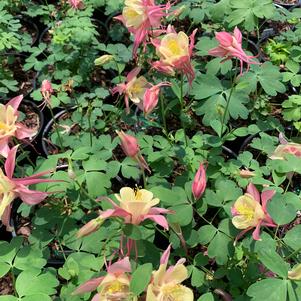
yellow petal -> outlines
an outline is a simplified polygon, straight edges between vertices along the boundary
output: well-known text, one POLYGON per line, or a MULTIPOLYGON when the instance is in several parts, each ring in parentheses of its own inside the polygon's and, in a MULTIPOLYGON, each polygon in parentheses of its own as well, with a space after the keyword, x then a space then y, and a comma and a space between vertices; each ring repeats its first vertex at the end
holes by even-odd
POLYGON ((186 267, 182 264, 177 264, 179 265, 174 266, 170 273, 167 269, 167 273, 165 275, 164 282, 167 283, 171 282, 175 284, 179 284, 188 278, 188 272, 186 267))
POLYGON ((118 198, 121 203, 125 203, 130 202, 134 200, 135 200, 135 193, 134 189, 133 189, 129 187, 123 187, 122 189, 121 187, 120 194, 120 198, 118 198))
POLYGON ((292 270, 288 272, 288 278, 292 280, 301 280, 301 264, 299 264, 295 266, 292 270))

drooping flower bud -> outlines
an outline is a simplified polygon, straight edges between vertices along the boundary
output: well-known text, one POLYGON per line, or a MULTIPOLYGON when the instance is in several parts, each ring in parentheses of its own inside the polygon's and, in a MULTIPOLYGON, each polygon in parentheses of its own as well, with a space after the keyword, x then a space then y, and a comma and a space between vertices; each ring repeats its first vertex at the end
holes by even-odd
POLYGON ((88 235, 98 230, 103 223, 105 219, 100 216, 94 219, 93 219, 83 226, 76 234, 77 238, 80 238, 88 235))
POLYGON ((139 147, 138 142, 136 138, 130 135, 126 134, 122 131, 116 131, 121 141, 121 146, 126 156, 131 157, 136 157, 139 153, 139 147))
POLYGON ((246 169, 241 169, 239 173, 240 177, 245 178, 247 179, 252 177, 255 176, 255 173, 250 171, 246 169))
POLYGON ((291 271, 288 271, 288 278, 292 280, 299 281, 297 280, 301 280, 301 264, 296 265, 291 271))
POLYGON ((51 94, 53 93, 53 89, 50 81, 46 80, 43 80, 40 91, 41 91, 42 94, 47 92, 51 94))
POLYGON ((69 3, 72 8, 77 9, 82 9, 84 8, 84 4, 82 0, 69 0, 69 3))
POLYGON ((101 56, 94 61, 95 66, 101 66, 107 63, 108 63, 114 59, 114 56, 112 55, 103 55, 101 56))
POLYGON ((173 11, 172 15, 176 17, 180 16, 186 9, 186 5, 183 5, 177 9, 173 11))
POLYGON ((201 197, 204 192, 206 188, 206 173, 203 162, 201 163, 199 168, 194 178, 192 185, 192 192, 195 199, 196 200, 197 200, 201 197))

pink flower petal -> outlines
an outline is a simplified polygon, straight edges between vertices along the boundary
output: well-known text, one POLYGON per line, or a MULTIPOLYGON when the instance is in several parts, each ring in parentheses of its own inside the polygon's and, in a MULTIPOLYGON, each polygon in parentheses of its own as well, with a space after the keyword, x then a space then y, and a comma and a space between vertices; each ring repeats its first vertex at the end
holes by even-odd
POLYGON ((273 195, 274 196, 276 192, 275 190, 267 190, 262 192, 261 197, 262 207, 265 213, 267 212, 267 202, 272 199, 273 195))
POLYGON ((37 134, 36 130, 30 129, 23 125, 24 124, 18 123, 17 125, 17 129, 15 133, 16 138, 21 139, 34 137, 33 136, 37 134))
POLYGON ((14 108, 15 111, 17 111, 20 104, 23 99, 23 95, 19 95, 19 96, 12 98, 6 105, 6 106, 10 106, 14 108))
POLYGON ((253 197, 256 201, 260 203, 260 196, 259 192, 253 183, 250 183, 247 188, 247 193, 248 193, 253 196, 253 197))
POLYGON ((234 37, 237 41, 240 45, 242 42, 242 35, 240 30, 236 27, 235 26, 234 33, 234 37))
POLYGON ((131 265, 129 259, 129 257, 125 257, 125 258, 116 262, 107 268, 108 273, 115 274, 122 274, 126 272, 131 272, 131 265))
POLYGON ((89 280, 78 287, 72 294, 73 295, 77 294, 81 294, 93 291, 97 289, 97 288, 101 283, 104 278, 105 277, 97 277, 99 278, 94 278, 89 280))
POLYGON ((4 158, 8 158, 7 157, 9 153, 10 149, 8 145, 8 139, 6 138, 1 140, 0 141, 0 155, 4 157, 4 158))
POLYGON ((160 260, 160 264, 167 264, 169 259, 171 248, 171 244, 170 244, 167 249, 166 249, 162 255, 160 260))
POLYGON ((252 234, 253 239, 259 241, 261 241, 260 234, 261 222, 259 222, 256 227, 252 234))
POLYGON ((49 193, 39 191, 31 190, 26 187, 22 185, 19 185, 15 190, 15 191, 21 199, 21 200, 27 204, 31 205, 35 205, 43 201, 49 194, 49 193))
POLYGON ((165 217, 160 215, 152 215, 148 214, 144 216, 143 219, 144 220, 148 219, 152 220, 156 223, 163 227, 164 229, 168 230, 169 228, 168 222, 167 221, 165 217))
POLYGON ((6 159, 4 167, 5 167, 5 171, 6 175, 9 179, 12 179, 15 167, 15 163, 16 153, 18 148, 18 144, 17 146, 14 146, 8 153, 7 159, 6 159))
POLYGON ((135 68, 131 71, 128 73, 127 78, 127 82, 131 81, 131 80, 137 76, 140 72, 141 71, 141 67, 137 67, 135 68))

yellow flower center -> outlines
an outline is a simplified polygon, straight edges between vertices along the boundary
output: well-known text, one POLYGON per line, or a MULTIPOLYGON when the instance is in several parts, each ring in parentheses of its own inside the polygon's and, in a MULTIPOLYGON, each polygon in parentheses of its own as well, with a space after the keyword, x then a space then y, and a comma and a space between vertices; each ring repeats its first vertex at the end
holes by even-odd
POLYGON ((0 105, 0 139, 5 137, 8 136, 13 136, 17 128, 15 124, 17 120, 17 116, 15 114, 13 107, 9 106, 7 107, 1 104, 0 105))
POLYGON ((241 215, 242 215, 249 221, 253 220, 254 216, 254 208, 250 207, 245 204, 239 204, 236 208, 237 212, 241 215))
POLYGON ((115 280, 105 288, 104 295, 107 301, 124 301, 133 300, 131 299, 130 299, 132 295, 129 291, 129 289, 128 285, 124 284, 117 280, 115 280))
POLYGON ((176 40, 170 40, 169 42, 168 40, 167 46, 174 55, 179 55, 183 52, 182 51, 179 45, 176 40))
POLYGON ((127 289, 128 287, 117 280, 113 282, 111 283, 113 284, 110 284, 106 291, 106 293, 112 294, 118 292, 122 292, 127 291, 127 289))
POLYGON ((162 288, 163 298, 159 301, 183 301, 183 286, 178 284, 179 285, 169 285, 162 288))

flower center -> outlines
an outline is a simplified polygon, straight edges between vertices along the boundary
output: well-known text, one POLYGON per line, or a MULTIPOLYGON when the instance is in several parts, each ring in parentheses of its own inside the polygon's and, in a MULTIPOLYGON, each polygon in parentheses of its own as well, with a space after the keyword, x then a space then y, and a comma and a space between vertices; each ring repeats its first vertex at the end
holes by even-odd
POLYGON ((134 189, 135 193, 135 200, 138 201, 142 201, 142 194, 138 187, 137 187, 134 189))
POLYGON ((250 221, 254 219, 254 209, 250 207, 245 204, 241 204, 237 206, 236 209, 239 214, 239 215, 243 215, 248 221, 250 221))
POLYGON ((17 120, 17 116, 15 116, 15 112, 13 108, 11 106, 5 107, 4 105, 0 105, 0 138, 1 138, 8 135, 13 135, 14 131, 15 133, 16 127, 15 123, 17 120))
POLYGON ((162 299, 159 300, 162 301, 183 301, 183 286, 178 284, 176 285, 169 285, 162 288, 162 292, 163 294, 162 299))
POLYGON ((182 51, 179 45, 176 40, 170 40, 169 42, 168 40, 167 46, 174 55, 179 55, 183 52, 182 51))
POLYGON ((132 300, 128 298, 130 298, 131 294, 128 290, 128 286, 122 283, 117 280, 114 280, 105 290, 105 296, 106 300, 111 301, 123 301, 132 300))

